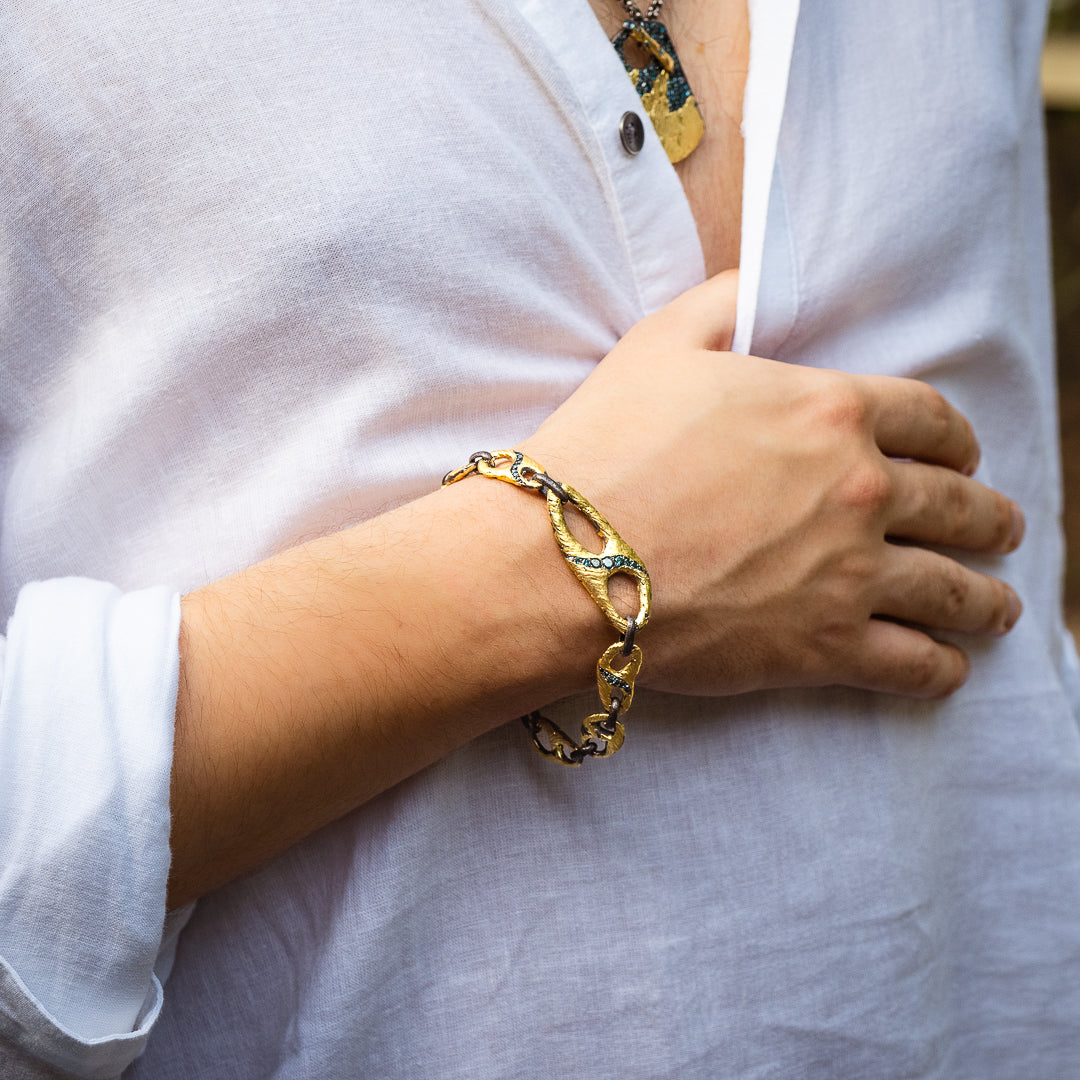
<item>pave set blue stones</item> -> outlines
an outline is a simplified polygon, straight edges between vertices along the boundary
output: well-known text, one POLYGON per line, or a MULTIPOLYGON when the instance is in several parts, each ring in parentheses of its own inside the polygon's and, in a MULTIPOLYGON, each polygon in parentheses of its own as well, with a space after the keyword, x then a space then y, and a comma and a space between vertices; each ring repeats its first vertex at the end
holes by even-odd
POLYGON ((539 464, 518 450, 480 451, 472 455, 466 465, 446 473, 442 485, 450 485, 474 474, 497 479, 545 496, 554 536, 571 570, 622 637, 606 649, 597 663, 597 688, 604 710, 582 720, 580 737, 577 741, 537 710, 521 718, 538 752, 564 765, 578 766, 588 757, 607 757, 617 752, 626 737, 621 717, 630 708, 634 691, 634 683, 642 662, 641 648, 635 643, 636 633, 648 623, 651 609, 651 581, 642 560, 581 493, 549 476, 539 464), (638 586, 638 612, 632 617, 624 617, 613 607, 608 591, 608 580, 619 572, 632 578, 638 586), (567 526, 563 504, 570 503, 589 521, 604 545, 602 552, 594 555, 578 542, 567 526))
POLYGON ((623 690, 628 695, 631 691, 631 685, 625 680, 618 677, 614 672, 609 669, 601 667, 599 670, 599 676, 610 685, 615 688, 623 690))
POLYGON ((528 483, 521 475, 520 469, 524 459, 524 455, 519 452, 515 452, 515 457, 510 467, 511 474, 518 485, 528 487, 537 487, 536 483, 528 483))
POLYGON ((632 39, 641 41, 634 35, 634 30, 639 28, 652 39, 663 53, 672 59, 672 70, 666 82, 665 90, 668 110, 675 113, 685 105, 692 92, 674 48, 669 32, 663 23, 653 20, 637 24, 628 21, 611 42, 629 74, 637 70, 638 74, 635 84, 639 96, 643 97, 652 91, 664 68, 658 56, 654 56, 644 68, 636 69, 625 57, 626 43, 632 39))
MULTIPOLYGON (((621 0, 629 17, 612 42, 636 90, 669 159, 673 164, 683 160, 698 146, 705 132, 703 119, 676 52, 669 32, 664 24, 656 19, 664 0, 653 0, 644 15, 631 0, 621 0), (633 40, 649 58, 642 66, 636 66, 626 55, 627 46, 633 40)), ((628 147, 628 152, 637 153, 628 147)))
POLYGON ((570 560, 572 564, 584 567, 611 569, 626 568, 645 573, 645 569, 641 564, 621 555, 585 558, 573 555, 570 560))

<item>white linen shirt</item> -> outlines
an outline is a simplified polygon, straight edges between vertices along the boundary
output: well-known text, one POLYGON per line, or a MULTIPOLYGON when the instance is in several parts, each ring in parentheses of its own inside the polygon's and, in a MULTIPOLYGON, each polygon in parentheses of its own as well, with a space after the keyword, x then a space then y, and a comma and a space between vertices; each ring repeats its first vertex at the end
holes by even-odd
POLYGON ((172 722, 177 672, 178 595, 283 548, 423 495, 471 451, 527 437, 635 321, 703 278, 703 257, 682 187, 650 130, 640 156, 622 151, 618 122, 641 104, 585 0, 447 0, 441 5, 272 0, 22 1, 0 5, 0 603, 9 620, 0 697, 0 1071, 5 1077, 118 1076, 149 1079, 193 1078, 908 1077, 989 1080, 1080 1075, 1080 776, 1075 657, 1061 623, 1059 497, 1037 64, 1044 16, 1039 0, 834 0, 797 10, 796 0, 753 0, 737 348, 792 362, 927 378, 971 418, 985 448, 980 477, 1021 502, 1029 536, 1015 556, 968 561, 1010 580, 1027 610, 1007 639, 972 643, 973 677, 948 703, 917 703, 838 688, 694 700, 641 692, 623 752, 590 768, 563 771, 534 755, 519 724, 493 731, 163 925, 172 722))

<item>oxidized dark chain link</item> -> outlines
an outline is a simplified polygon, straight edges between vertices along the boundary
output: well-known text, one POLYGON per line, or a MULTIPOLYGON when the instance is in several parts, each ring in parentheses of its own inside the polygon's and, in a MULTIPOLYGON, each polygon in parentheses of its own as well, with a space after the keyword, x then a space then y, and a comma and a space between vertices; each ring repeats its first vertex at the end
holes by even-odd
POLYGON ((588 757, 609 757, 620 748, 626 735, 620 717, 630 708, 636 677, 642 664, 642 654, 635 642, 636 632, 648 622, 651 605, 651 582, 640 557, 627 545, 602 515, 576 490, 553 479, 540 466, 517 450, 492 452, 480 451, 470 456, 467 466, 447 472, 442 484, 449 485, 475 473, 510 483, 545 496, 555 537, 572 571, 623 637, 607 648, 597 663, 597 689, 605 711, 588 716, 581 724, 580 742, 536 710, 521 719, 540 754, 570 766, 578 766, 588 757), (639 609, 635 617, 624 618, 612 606, 606 583, 618 572, 632 577, 638 583, 639 609), (566 525, 563 506, 568 501, 586 517, 604 542, 604 549, 596 555, 578 543, 566 525))
POLYGON ((564 487, 544 472, 539 472, 534 474, 533 478, 547 491, 549 491, 563 503, 569 502, 570 496, 564 487))

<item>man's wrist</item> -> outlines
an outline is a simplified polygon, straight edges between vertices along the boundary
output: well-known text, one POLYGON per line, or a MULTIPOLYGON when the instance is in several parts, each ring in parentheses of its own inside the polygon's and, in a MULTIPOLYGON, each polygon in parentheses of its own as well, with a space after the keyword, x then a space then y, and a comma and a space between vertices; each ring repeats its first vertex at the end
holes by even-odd
POLYGON ((595 683, 595 659, 612 640, 614 631, 567 567, 553 534, 544 498, 505 484, 479 481, 459 484, 439 492, 445 502, 454 501, 454 514, 461 524, 460 549, 474 566, 482 568, 479 582, 471 574, 450 572, 444 583, 474 656, 490 657, 510 683, 508 687, 531 710, 570 694, 589 690, 595 683))
MULTIPOLYGON (((173 781, 171 907, 186 902, 251 868, 497 725, 595 685, 595 659, 610 642, 611 630, 562 560, 542 500, 500 483, 458 484, 347 530, 302 545, 185 597, 173 781)), ((522 730, 521 754, 533 753, 522 730)))

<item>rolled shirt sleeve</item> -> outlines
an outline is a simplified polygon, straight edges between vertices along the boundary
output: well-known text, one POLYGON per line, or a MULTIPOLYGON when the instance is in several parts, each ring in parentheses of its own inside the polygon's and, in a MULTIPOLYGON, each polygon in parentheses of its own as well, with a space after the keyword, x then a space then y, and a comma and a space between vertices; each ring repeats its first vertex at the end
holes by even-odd
POLYGON ((26 1056, 80 1077, 115 1077, 141 1052, 159 1010, 176 937, 189 911, 164 919, 169 860, 169 793, 178 669, 179 596, 163 586, 126 594, 102 582, 71 578, 29 584, 21 590, 0 651, 0 1072, 5 1075, 5 1052, 24 1076, 26 1056))

